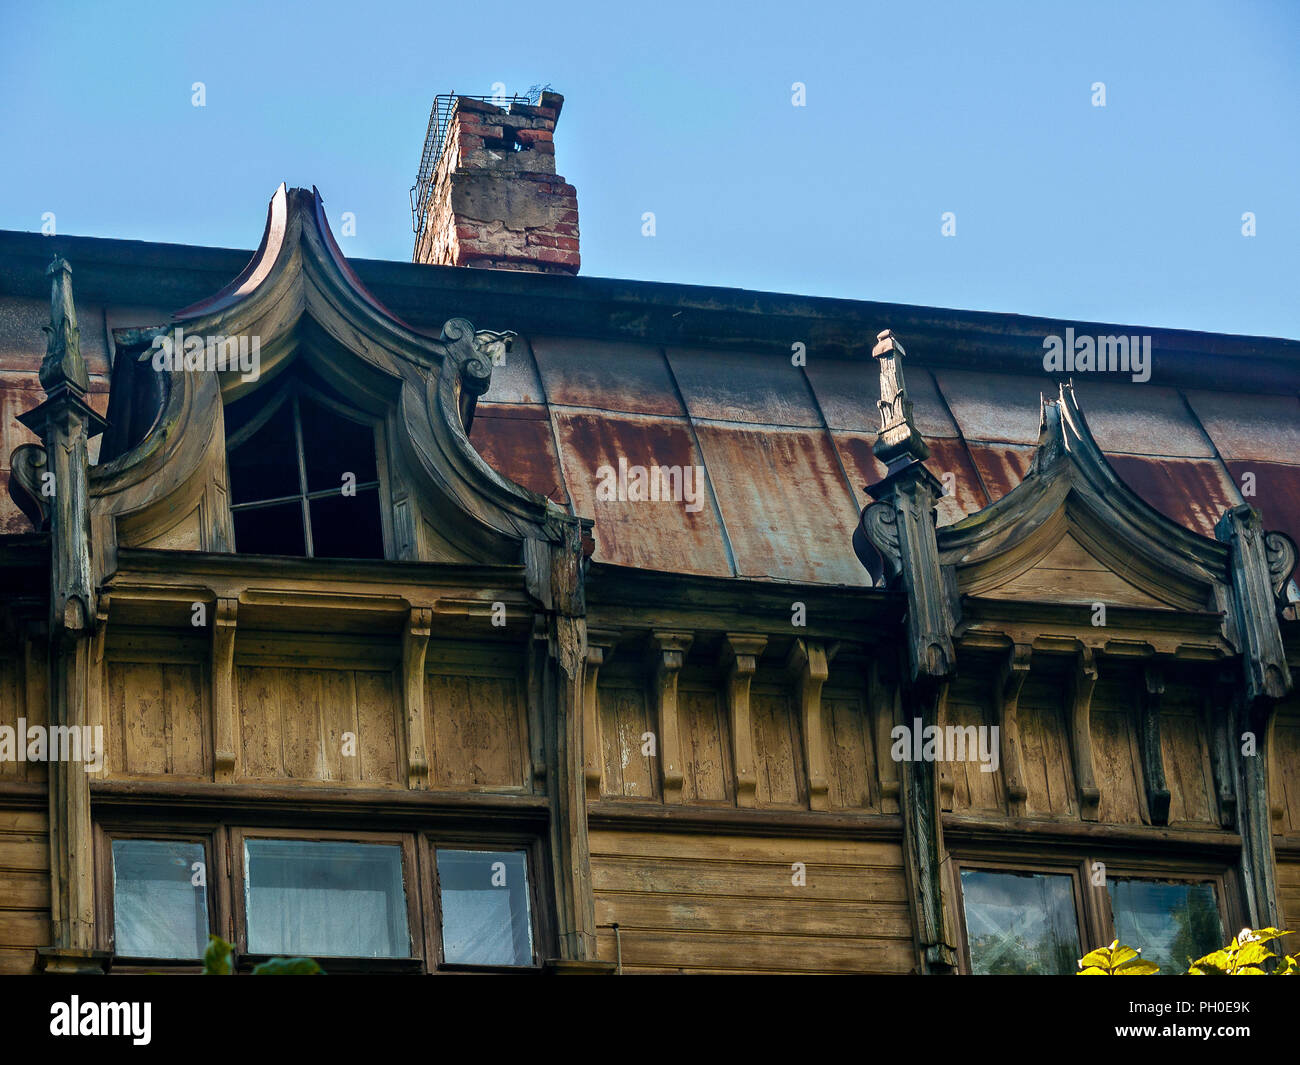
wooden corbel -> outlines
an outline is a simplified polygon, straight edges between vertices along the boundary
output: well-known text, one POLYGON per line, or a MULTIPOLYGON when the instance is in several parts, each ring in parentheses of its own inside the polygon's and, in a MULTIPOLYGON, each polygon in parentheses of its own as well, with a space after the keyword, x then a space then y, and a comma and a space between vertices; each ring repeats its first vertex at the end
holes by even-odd
MULTIPOLYGON (((1234 691, 1238 682, 1233 670, 1222 667, 1210 683, 1205 685, 1203 692, 1204 713, 1209 722, 1211 766, 1221 827, 1233 829, 1237 823, 1236 745, 1241 741, 1233 732, 1233 705, 1234 691)), ((1281 809, 1275 815, 1280 819, 1281 809)))
POLYGON ((598 677, 601 666, 611 660, 620 635, 614 630, 588 629, 587 640, 586 668, 584 678, 583 707, 584 777, 586 798, 589 803, 599 800, 603 781, 603 762, 598 695, 598 677))
POLYGON ((238 605, 237 598, 219 597, 213 604, 210 669, 211 675, 214 778, 217 783, 230 783, 236 779, 239 761, 239 747, 236 724, 238 717, 236 679, 234 660, 238 605))
POLYGON ((1096 782, 1090 722, 1092 697, 1098 677, 1093 650, 1080 643, 1076 648, 1070 710, 1071 748, 1080 801, 1080 815, 1082 820, 1095 821, 1099 819, 1100 791, 1096 782))
POLYGON ((727 696, 736 780, 737 805, 743 807, 755 807, 757 775, 754 752, 750 707, 750 689, 759 658, 767 645, 767 637, 729 633, 725 636, 722 647, 720 664, 727 671, 727 696))
POLYGON ((802 725, 810 803, 811 810, 829 810, 829 785, 823 736, 821 694, 822 688, 828 677, 828 657, 824 646, 816 641, 795 638, 787 656, 785 668, 797 687, 802 725))
POLYGON ((108 719, 107 704, 108 698, 105 653, 107 631, 111 600, 110 594, 106 592, 98 596, 94 633, 92 640, 89 666, 87 711, 90 730, 88 742, 89 748, 85 757, 87 766, 98 765, 100 775, 107 775, 107 738, 105 734, 105 723, 108 719))
POLYGON ((1014 644, 1007 652, 998 671, 993 693, 1002 751, 1002 765, 1010 815, 1021 816, 1025 813, 1028 792, 1024 772, 1018 717, 1019 701, 1031 667, 1032 647, 1025 644, 1014 644))
POLYGON ((1143 681, 1139 732, 1146 797, 1152 825, 1167 825, 1171 796, 1167 786, 1163 758, 1160 712, 1165 683, 1162 670, 1154 663, 1147 663, 1143 669, 1143 681))
POLYGON ((429 787, 430 767, 426 743, 425 681, 425 663, 432 622, 433 610, 429 607, 411 607, 403 633, 402 656, 403 696, 408 788, 417 790, 429 787))
POLYGON ((678 678, 693 638, 692 634, 679 632, 655 631, 651 639, 653 659, 653 682, 659 732, 657 749, 661 766, 663 796, 666 803, 681 803, 684 778, 678 712, 678 678))
POLYGON ((1261 698, 1280 699, 1290 691, 1292 682, 1278 619, 1277 594, 1286 581, 1282 573, 1295 565, 1296 547, 1285 534, 1264 532, 1260 514, 1246 503, 1226 509, 1215 527, 1215 538, 1229 546, 1232 600, 1232 624, 1245 673, 1247 697, 1253 701, 1261 698))

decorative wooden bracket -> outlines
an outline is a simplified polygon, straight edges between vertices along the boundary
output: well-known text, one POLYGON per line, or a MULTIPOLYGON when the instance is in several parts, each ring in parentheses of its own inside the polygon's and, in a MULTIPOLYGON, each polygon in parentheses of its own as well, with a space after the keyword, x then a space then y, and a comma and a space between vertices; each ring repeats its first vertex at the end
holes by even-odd
POLYGON ((1160 667, 1149 662, 1143 669, 1143 697, 1141 702, 1139 735, 1147 802, 1152 824, 1167 826, 1171 796, 1167 786, 1163 758, 1160 713, 1161 703, 1165 690, 1165 681, 1160 667))
POLYGON ((1237 824, 1236 745, 1241 740, 1233 735, 1233 699, 1238 680, 1231 669, 1221 669, 1211 684, 1206 685, 1204 692, 1204 711, 1210 727, 1211 766, 1218 804, 1220 826, 1233 829, 1237 824))
POLYGON ((211 644, 211 684, 214 767, 214 780, 219 783, 234 782, 238 771, 239 749, 236 724, 238 720, 236 680, 234 661, 238 605, 237 598, 220 597, 213 604, 211 644))
POLYGON ((1295 563, 1295 546, 1285 534, 1264 532, 1260 514, 1246 503, 1226 509, 1215 528, 1216 539, 1230 546, 1232 602, 1231 620, 1246 676, 1246 694, 1251 701, 1263 697, 1280 699, 1290 691, 1292 684, 1279 624, 1276 603, 1277 590, 1286 582, 1282 572, 1295 563))
POLYGON ((1093 754, 1090 717, 1092 697, 1098 677, 1098 673, 1092 649, 1080 643, 1076 651, 1071 703, 1071 748, 1080 801, 1080 815, 1082 820, 1095 821, 1099 819, 1100 791, 1096 782, 1093 754))
POLYGON ((1032 647, 1025 644, 1015 644, 1009 650, 1000 667, 993 693, 1001 742, 1003 773, 1011 816, 1022 816, 1025 812, 1028 793, 1024 772, 1018 717, 1019 700, 1031 668, 1032 647))
POLYGON ((815 641, 796 639, 792 644, 786 662, 786 670, 798 686, 810 803, 812 810, 829 810, 829 786, 822 723, 821 690, 828 677, 828 658, 824 645, 815 641))
POLYGON ((98 765, 100 775, 108 775, 106 722, 108 716, 106 712, 108 696, 105 657, 105 651, 111 596, 106 592, 99 595, 89 664, 87 713, 90 732, 85 760, 89 769, 89 765, 98 765), (95 736, 102 736, 101 742, 96 744, 95 736))
POLYGON ((681 803, 684 778, 678 711, 678 678, 693 638, 691 633, 656 631, 652 634, 651 645, 654 656, 654 683, 659 733, 658 752, 662 771, 663 795, 665 803, 681 803))
POLYGON ((603 758, 598 697, 598 677, 601 666, 612 659, 619 636, 615 630, 587 629, 586 671, 584 677, 583 707, 584 725, 583 731, 585 796, 589 803, 600 799, 603 775, 603 758))
POLYGON ((428 788, 430 766, 426 744, 425 684, 425 662, 431 629, 433 612, 431 607, 411 607, 403 634, 402 653, 403 698, 407 767, 407 786, 411 789, 428 788))
POLYGON ((720 664, 727 672, 727 694, 737 790, 737 805, 743 807, 755 807, 757 775, 754 753, 750 708, 750 688, 759 658, 767 645, 767 637, 727 633, 723 642, 720 664))

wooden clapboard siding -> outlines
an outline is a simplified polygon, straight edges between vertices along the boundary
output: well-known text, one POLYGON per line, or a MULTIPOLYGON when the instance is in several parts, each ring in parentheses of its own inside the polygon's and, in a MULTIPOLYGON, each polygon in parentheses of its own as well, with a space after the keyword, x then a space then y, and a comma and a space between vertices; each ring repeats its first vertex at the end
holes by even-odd
POLYGON ((1096 778, 1100 794, 1099 817, 1102 822, 1120 824, 1140 824, 1147 821, 1144 787, 1139 750, 1134 705, 1137 697, 1136 682, 1131 679, 1103 679, 1097 682, 1092 704, 1091 730, 1096 778))
POLYGON ((1209 739, 1199 692, 1189 684, 1169 683, 1160 711, 1161 743, 1166 784, 1170 792, 1169 824, 1218 825, 1218 813, 1209 748, 1209 739))
POLYGON ((1026 816, 1038 819, 1078 819, 1078 803, 1074 768, 1070 750, 1064 701, 1066 684, 1060 679, 1031 673, 1024 686, 1017 713, 1024 780, 1027 793, 1025 804, 1026 816))
MULTIPOLYGON (((1004 813, 1006 808, 1001 768, 996 772, 985 772, 979 759, 978 730, 972 743, 969 733, 965 735, 966 750, 964 759, 945 762, 940 770, 952 783, 952 808, 954 812, 1004 813)), ((948 726, 963 728, 989 729, 994 723, 989 681, 978 674, 958 678, 952 685, 945 704, 941 723, 946 730, 948 726)), ((941 754, 956 753, 941 750, 941 754)))
POLYGON ((728 802, 733 796, 734 790, 731 780, 728 735, 724 722, 720 693, 714 688, 680 686, 678 707, 683 767, 682 803, 728 802))
POLYGON ((0 807, 0 973, 29 973, 35 970, 36 948, 49 945, 50 900, 48 818, 44 809, 0 807))
POLYGON ((46 781, 47 771, 44 763, 18 760, 18 746, 21 739, 18 729, 20 717, 28 727, 47 724, 46 698, 47 666, 45 643, 32 641, 17 649, 21 653, 0 655, 0 725, 14 729, 14 760, 0 760, 0 781, 41 782, 46 781))
POLYGON ((369 786, 400 786, 404 778, 400 762, 403 746, 399 724, 401 711, 396 678, 392 671, 251 665, 236 666, 243 778, 252 780, 289 778, 306 782, 356 783, 369 786))
POLYGON ((1300 836, 1300 702, 1291 700, 1278 709, 1273 735, 1276 751, 1270 765, 1272 774, 1270 804, 1281 816, 1273 821, 1273 830, 1291 836, 1300 836))
POLYGON ((751 696, 751 729, 757 782, 755 792, 756 804, 761 807, 782 808, 808 807, 803 770, 803 758, 799 724, 793 699, 785 687, 754 684, 751 696))
MULTIPOLYGON (((1282 927, 1300 933, 1300 858, 1300 853, 1292 851, 1285 855, 1278 855, 1276 862, 1276 867, 1278 894, 1278 904, 1282 927)), ((1300 954, 1300 934, 1283 939, 1288 954, 1300 954)))
POLYGON ((207 667, 200 662, 112 661, 107 662, 108 720, 104 722, 108 774, 115 776, 138 777, 165 776, 176 779, 211 779, 212 770, 210 732, 206 707, 207 667))
POLYGON ((875 777, 876 758, 871 721, 865 693, 857 689, 827 687, 822 694, 823 741, 826 748, 829 805, 833 807, 879 812, 879 790, 875 777))
POLYGON ((432 786, 460 790, 491 789, 523 789, 527 780, 525 708, 521 681, 516 676, 478 676, 427 674, 426 679, 426 713, 428 717, 432 762, 432 786))
POLYGON ((610 798, 648 799, 660 796, 656 758, 643 753, 646 733, 656 733, 644 685, 623 683, 599 686, 598 698, 603 765, 602 796, 610 798))
POLYGON ((619 923, 624 972, 908 972, 913 965, 911 929, 900 845, 891 842, 726 836, 610 830, 591 833, 592 879, 597 911, 599 954, 603 960, 617 958, 612 923, 619 923), (792 865, 804 862, 807 885, 795 886, 792 865))

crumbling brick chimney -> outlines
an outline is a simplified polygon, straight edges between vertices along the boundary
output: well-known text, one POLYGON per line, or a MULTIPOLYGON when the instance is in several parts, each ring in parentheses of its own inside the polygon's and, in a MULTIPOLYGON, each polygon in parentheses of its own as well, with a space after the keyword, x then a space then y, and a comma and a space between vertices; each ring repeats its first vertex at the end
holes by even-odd
POLYGON ((423 217, 418 219, 414 261, 420 263, 576 275, 580 265, 576 190, 556 174, 553 134, 563 102, 562 95, 543 91, 537 106, 515 101, 504 107, 466 97, 453 98, 440 153, 425 196, 423 217))

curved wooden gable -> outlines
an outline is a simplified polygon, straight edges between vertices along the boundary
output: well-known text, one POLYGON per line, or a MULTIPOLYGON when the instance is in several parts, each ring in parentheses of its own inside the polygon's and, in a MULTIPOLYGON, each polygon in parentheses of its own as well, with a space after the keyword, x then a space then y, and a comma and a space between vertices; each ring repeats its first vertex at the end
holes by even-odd
POLYGON ((553 503, 496 473, 467 439, 477 398, 489 387, 494 352, 507 347, 513 334, 478 331, 465 319, 450 317, 437 338, 414 331, 369 294, 345 261, 329 229, 319 192, 281 186, 272 198, 260 247, 242 273, 215 296, 177 312, 169 324, 119 335, 119 362, 130 359, 135 396, 148 395, 156 338, 169 335, 258 338, 261 371, 252 381, 229 369, 164 370, 156 414, 138 441, 121 441, 121 451, 90 471, 92 521, 101 547, 98 573, 110 572, 115 546, 161 546, 220 552, 233 550, 223 424, 224 404, 268 385, 299 360, 360 408, 382 421, 389 473, 389 557, 451 562, 516 564, 522 561, 525 540, 560 542, 573 519, 553 503))

